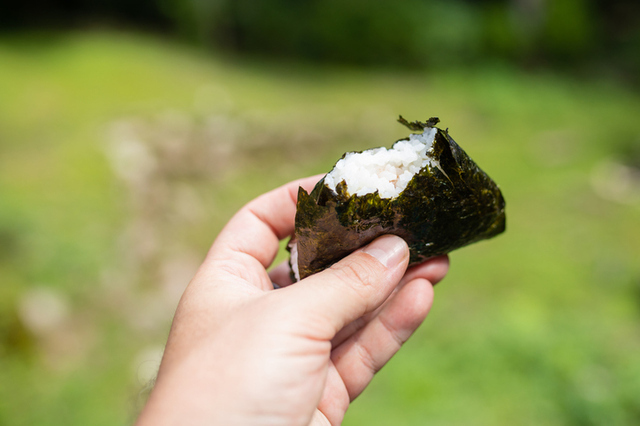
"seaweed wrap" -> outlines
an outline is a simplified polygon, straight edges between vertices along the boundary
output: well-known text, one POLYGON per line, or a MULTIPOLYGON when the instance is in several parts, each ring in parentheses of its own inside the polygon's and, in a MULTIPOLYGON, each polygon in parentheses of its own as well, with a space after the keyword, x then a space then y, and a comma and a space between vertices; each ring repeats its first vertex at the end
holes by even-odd
POLYGON ((299 280, 324 269, 383 234, 394 234, 404 238, 410 249, 410 264, 419 263, 431 257, 444 254, 471 243, 498 235, 505 230, 505 201, 498 186, 465 152, 451 137, 447 130, 436 128, 439 118, 432 118, 425 122, 409 122, 400 116, 398 121, 414 132, 408 138, 397 141, 391 148, 377 148, 359 152, 347 152, 317 184, 310 194, 299 188, 295 221, 295 232, 288 246, 293 279, 299 280))

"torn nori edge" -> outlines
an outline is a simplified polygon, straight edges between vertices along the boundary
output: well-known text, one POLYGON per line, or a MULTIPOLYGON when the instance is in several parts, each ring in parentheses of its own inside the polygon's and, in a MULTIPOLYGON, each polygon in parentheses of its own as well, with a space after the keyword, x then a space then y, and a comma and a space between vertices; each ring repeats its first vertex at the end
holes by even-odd
MULTIPOLYGON (((395 234, 405 239, 410 249, 410 264, 419 263, 431 257, 444 254, 471 243, 498 235, 505 230, 505 201, 497 184, 484 172, 475 163, 449 135, 447 131, 437 128, 432 151, 429 155, 440 164, 440 168, 433 168, 427 164, 412 179, 407 186, 396 198, 382 199, 377 192, 362 196, 348 195, 344 181, 338 184, 335 192, 326 186, 323 178, 309 195, 303 188, 299 188, 295 224, 295 233, 290 244, 297 243, 300 279, 322 270, 383 234, 395 234)), ((422 131, 428 127, 434 127, 440 121, 434 117, 425 122, 409 122, 400 116, 398 121, 412 130, 422 131)))

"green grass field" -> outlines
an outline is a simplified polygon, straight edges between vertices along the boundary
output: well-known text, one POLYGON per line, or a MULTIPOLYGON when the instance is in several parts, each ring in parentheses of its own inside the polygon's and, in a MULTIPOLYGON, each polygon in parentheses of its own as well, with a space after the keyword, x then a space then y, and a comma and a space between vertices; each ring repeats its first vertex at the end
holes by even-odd
POLYGON ((552 72, 524 74, 500 65, 438 73, 364 70, 232 60, 213 57, 167 41, 117 33, 92 33, 0 36, 0 425, 107 425, 131 423, 145 396, 145 384, 153 374, 179 296, 220 228, 240 206, 261 193, 297 177, 326 172, 344 152, 389 144, 406 134, 395 118, 424 119, 435 115, 480 166, 500 184, 507 202, 507 232, 501 236, 451 253, 451 274, 437 287, 434 307, 427 321, 349 410, 344 424, 461 425, 630 425, 640 423, 640 148, 640 96, 612 82, 569 78, 552 72))

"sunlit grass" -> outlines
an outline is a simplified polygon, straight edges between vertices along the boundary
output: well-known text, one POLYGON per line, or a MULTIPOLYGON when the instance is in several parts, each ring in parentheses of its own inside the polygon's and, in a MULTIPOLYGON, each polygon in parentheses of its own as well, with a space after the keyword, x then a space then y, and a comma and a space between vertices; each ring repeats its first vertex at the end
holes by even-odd
POLYGON ((257 195, 294 178, 327 171, 344 152, 389 144, 405 134, 394 121, 398 113, 415 120, 437 114, 456 140, 500 185, 507 201, 507 234, 453 253, 451 274, 437 287, 434 308, 427 322, 349 411, 345 424, 633 424, 640 421, 640 363, 638 359, 640 325, 640 204, 636 198, 610 200, 594 189, 594 171, 605 160, 619 161, 623 147, 640 143, 640 97, 612 83, 574 80, 550 73, 526 75, 498 66, 435 73, 400 73, 215 59, 166 41, 113 33, 78 33, 35 37, 5 36, 0 44, 0 423, 51 425, 121 424, 132 419, 143 384, 136 373, 141 355, 163 345, 178 295, 220 228, 239 207, 257 195), (50 289, 69 311, 43 335, 25 320, 24 305, 35 289, 50 289), (125 149, 138 145, 137 154, 125 149))

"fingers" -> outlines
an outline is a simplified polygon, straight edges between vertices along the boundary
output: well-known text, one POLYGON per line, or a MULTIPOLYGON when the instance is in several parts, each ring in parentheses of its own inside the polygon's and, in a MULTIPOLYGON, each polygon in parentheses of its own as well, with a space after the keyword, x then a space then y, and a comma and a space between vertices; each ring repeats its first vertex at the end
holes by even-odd
MULTIPOLYGON (((411 267, 407 270, 400 283, 386 301, 375 310, 363 316, 356 319, 341 329, 332 340, 332 344, 335 348, 362 328, 378 314, 394 296, 394 293, 399 290, 407 283, 419 278, 425 279, 434 285, 441 281, 447 274, 449 267, 449 259, 447 255, 443 255, 429 259, 422 263, 411 267)), ((285 287, 291 285, 290 268, 288 261, 284 261, 271 270, 269 274, 272 281, 280 287, 285 287)))
MULTIPOLYGON (((401 282, 399 287, 412 280, 418 278, 423 278, 429 281, 434 285, 440 282, 446 275, 448 271, 450 262, 447 254, 429 259, 422 263, 411 267, 407 270, 401 282)), ((272 269, 269 273, 270 279, 280 287, 285 287, 292 284, 289 261, 285 260, 272 269)))
POLYGON ((405 274, 400 283, 386 301, 376 310, 350 323, 341 330, 339 332, 331 342, 335 348, 363 327, 377 315, 395 295, 393 295, 408 283, 419 278, 425 279, 432 284, 436 284, 442 280, 448 271, 449 265, 449 261, 448 256, 444 255, 429 259, 423 263, 410 267, 405 274))
POLYGON ((443 279, 447 273, 449 268, 449 259, 447 255, 442 255, 429 259, 424 262, 409 268, 404 276, 401 284, 411 281, 417 278, 423 278, 435 285, 443 279))
POLYGON ((272 282, 276 284, 280 287, 285 287, 292 284, 291 275, 291 269, 288 261, 283 261, 275 267, 270 270, 269 275, 272 282))
POLYGON ((400 281, 405 272, 409 256, 408 248, 404 240, 396 236, 386 234, 327 269, 311 276, 293 285, 277 291, 287 294, 288 302, 307 318, 312 318, 313 330, 309 330, 311 338, 330 340, 347 324, 372 311, 382 304, 400 281))
POLYGON ((209 253, 208 258, 224 258, 234 257, 242 259, 247 257, 255 259, 264 267, 268 267, 277 253, 279 240, 291 234, 294 226, 298 188, 301 186, 309 191, 321 177, 315 176, 291 182, 259 197, 247 204, 231 219, 218 236, 209 253))
POLYGON ((362 392, 372 379, 376 372, 380 370, 400 348, 427 316, 433 302, 433 289, 431 283, 426 280, 419 278, 408 282, 389 302, 375 318, 350 338, 332 351, 331 359, 344 382, 351 401, 362 392))
MULTIPOLYGON (((325 383, 325 388, 317 407, 318 411, 322 413, 323 417, 328 421, 330 425, 341 425, 345 414, 350 404, 350 398, 343 380, 333 363, 330 361, 325 383)), ((311 424, 315 426, 316 424, 312 422, 311 424)), ((325 423, 316 423, 319 424, 327 424, 325 423)))

